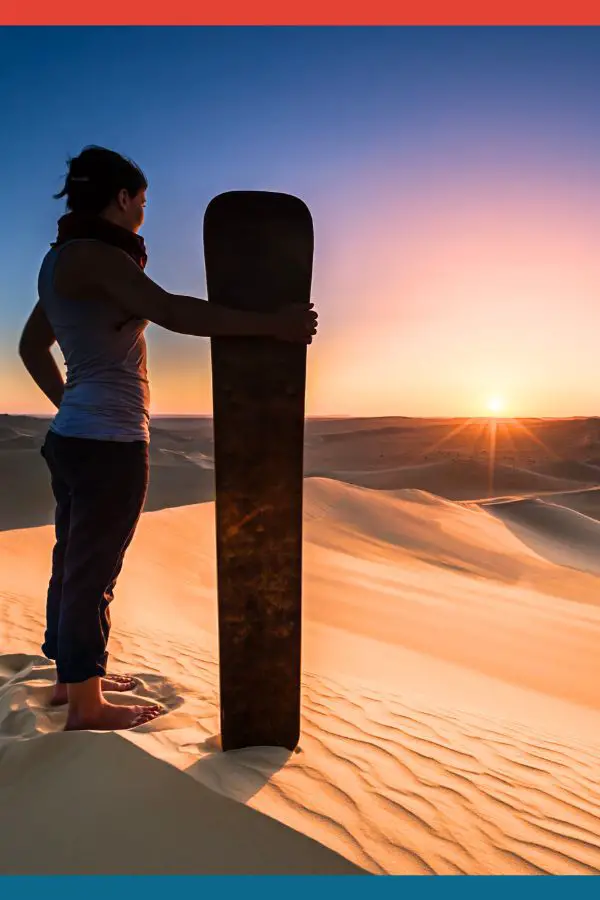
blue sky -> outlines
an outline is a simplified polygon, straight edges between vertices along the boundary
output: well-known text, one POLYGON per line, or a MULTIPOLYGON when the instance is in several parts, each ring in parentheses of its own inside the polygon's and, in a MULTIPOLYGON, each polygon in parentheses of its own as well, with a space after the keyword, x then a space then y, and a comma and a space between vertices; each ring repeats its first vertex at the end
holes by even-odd
MULTIPOLYGON (((507 241, 503 259, 479 248, 492 280, 517 264, 508 254, 513 226, 531 220, 532 255, 548 244, 541 205, 549 203, 569 231, 590 243, 581 309, 566 302, 567 332, 588 340, 576 324, 591 306, 600 166, 600 34, 597 29, 359 28, 21 28, 0 30, 0 163, 3 179, 0 218, 0 408, 48 409, 21 371, 14 353, 19 331, 35 299, 36 269, 53 236, 62 205, 51 196, 60 187, 66 159, 91 142, 106 145, 137 160, 151 182, 144 235, 150 254, 148 273, 170 290, 203 296, 202 215, 212 195, 234 188, 279 189, 302 196, 314 213, 316 238, 314 294, 321 312, 322 333, 311 353, 310 407, 314 412, 468 413, 479 400, 457 373, 450 397, 441 390, 455 358, 429 338, 449 310, 442 293, 435 302, 428 272, 437 265, 435 285, 444 284, 443 273, 427 248, 456 239, 457 231, 482 226, 485 248, 507 241), (395 366, 401 356, 406 366, 394 369, 393 388, 384 361, 395 366)), ((208 343, 152 329, 149 338, 156 411, 209 411, 208 343)), ((520 414, 552 414, 552 401, 523 362, 516 406, 520 414)), ((490 367, 470 350, 470 382, 485 381, 482 391, 503 390, 501 366, 490 367)), ((472 321, 472 301, 455 290, 452 339, 472 321)), ((568 387, 574 408, 587 410, 594 398, 584 384, 568 387)), ((561 275, 567 285, 578 259, 567 254, 561 275)), ((531 323, 543 307, 542 294, 530 298, 531 323)), ((539 357, 534 365, 551 368, 550 359, 539 357)), ((453 269, 450 277, 463 283, 465 277, 453 269)))

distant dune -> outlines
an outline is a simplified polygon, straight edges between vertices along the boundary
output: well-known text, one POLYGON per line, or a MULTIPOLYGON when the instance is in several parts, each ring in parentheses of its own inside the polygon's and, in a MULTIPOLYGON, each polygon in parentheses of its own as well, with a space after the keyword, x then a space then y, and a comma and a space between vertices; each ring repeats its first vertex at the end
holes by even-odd
POLYGON ((540 473, 560 479, 582 482, 589 484, 600 484, 600 467, 592 464, 566 460, 561 460, 556 462, 547 462, 543 464, 543 467, 537 470, 540 473))
POLYGON ((485 508, 502 519, 523 541, 547 556, 551 556, 554 562, 600 575, 600 521, 552 501, 552 497, 544 499, 517 500, 511 501, 490 503, 485 508))
POLYGON ((422 489, 452 499, 477 499, 499 494, 518 492, 543 492, 575 489, 580 487, 580 481, 574 479, 570 480, 499 464, 494 465, 491 481, 489 464, 474 460, 457 459, 443 462, 424 463, 416 466, 403 466, 394 468, 360 471, 334 470, 328 476, 334 479, 379 490, 395 490, 411 488, 422 489))

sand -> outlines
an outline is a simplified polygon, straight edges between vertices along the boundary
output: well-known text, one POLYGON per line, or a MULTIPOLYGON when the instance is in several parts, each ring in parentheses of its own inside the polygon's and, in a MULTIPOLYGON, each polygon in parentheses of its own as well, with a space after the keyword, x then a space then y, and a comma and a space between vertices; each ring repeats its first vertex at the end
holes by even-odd
POLYGON ((360 872, 406 874, 591 874, 600 872, 600 565, 597 552, 600 518, 597 420, 534 421, 497 426, 495 449, 486 442, 487 423, 407 419, 310 421, 307 430, 305 497, 305 625, 302 739, 296 754, 264 747, 222 755, 218 743, 218 716, 212 444, 210 420, 156 420, 153 430, 152 465, 153 492, 126 561, 113 606, 111 670, 138 675, 137 703, 163 702, 167 715, 127 733, 63 733, 65 711, 47 706, 54 669, 39 653, 51 542, 51 499, 38 488, 45 480, 38 449, 44 423, 0 417, 0 476, 3 492, 0 556, 0 873, 360 872))

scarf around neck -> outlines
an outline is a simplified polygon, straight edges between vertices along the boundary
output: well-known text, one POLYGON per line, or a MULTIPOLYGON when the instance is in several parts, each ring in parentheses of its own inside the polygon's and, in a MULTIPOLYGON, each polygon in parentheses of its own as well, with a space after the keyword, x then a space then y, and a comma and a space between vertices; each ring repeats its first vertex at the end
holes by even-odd
POLYGON ((62 216, 58 222, 58 231, 56 241, 50 246, 57 247, 71 240, 84 239, 91 239, 98 240, 116 247, 127 253, 143 271, 147 262, 147 253, 143 238, 137 234, 115 224, 100 216, 91 216, 71 212, 62 216))

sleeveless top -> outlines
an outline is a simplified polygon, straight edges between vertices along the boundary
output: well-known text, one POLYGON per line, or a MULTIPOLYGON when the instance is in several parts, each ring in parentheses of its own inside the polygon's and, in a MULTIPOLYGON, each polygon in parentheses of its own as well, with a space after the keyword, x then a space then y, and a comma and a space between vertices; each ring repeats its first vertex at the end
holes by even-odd
POLYGON ((130 316, 115 304, 94 299, 69 300, 60 296, 54 289, 54 271, 59 254, 71 241, 48 251, 42 263, 38 279, 39 301, 52 327, 66 364, 66 384, 60 407, 50 427, 52 431, 62 436, 122 442, 149 441, 149 391, 146 362, 146 344, 144 332, 149 322, 130 316))

